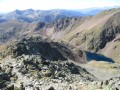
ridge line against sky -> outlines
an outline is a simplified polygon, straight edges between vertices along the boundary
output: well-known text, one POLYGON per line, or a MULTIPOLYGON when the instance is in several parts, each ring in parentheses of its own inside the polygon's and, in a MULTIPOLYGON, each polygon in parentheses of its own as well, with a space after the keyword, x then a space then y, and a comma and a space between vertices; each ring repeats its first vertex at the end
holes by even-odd
POLYGON ((91 8, 96 7, 100 8, 105 7, 109 7, 120 6, 120 0, 0 0, 0 12, 8 12, 18 9, 20 10, 31 9, 29 8, 34 9, 44 10, 53 9, 78 9, 91 8))

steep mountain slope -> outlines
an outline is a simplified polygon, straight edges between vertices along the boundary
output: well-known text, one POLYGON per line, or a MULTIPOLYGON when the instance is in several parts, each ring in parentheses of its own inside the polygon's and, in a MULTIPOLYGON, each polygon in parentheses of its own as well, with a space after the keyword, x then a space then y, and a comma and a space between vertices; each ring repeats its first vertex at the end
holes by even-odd
MULTIPOLYGON (((73 30, 64 36, 62 40, 63 40, 82 49, 90 51, 97 52, 101 49, 103 49, 106 45, 106 44, 116 38, 117 35, 119 35, 120 29, 119 31, 120 26, 119 22, 120 14, 119 9, 111 9, 113 10, 105 11, 101 13, 96 16, 90 17, 84 20, 83 20, 82 24, 79 24, 77 28, 73 30)), ((113 56, 115 57, 112 57, 114 60, 116 56, 113 56)), ((116 61, 118 61, 117 59, 116 61)))
POLYGON ((68 33, 76 27, 77 27, 78 24, 81 19, 82 18, 73 18, 67 17, 65 18, 59 19, 55 21, 52 23, 47 23, 39 22, 35 22, 28 24, 28 27, 27 25, 24 31, 25 33, 29 35, 30 33, 34 34, 32 33, 44 35, 55 39, 59 38, 60 39, 66 34, 64 33, 68 33))
POLYGON ((1 23, 0 24, 0 44, 6 43, 8 40, 8 42, 15 39, 16 38, 18 38, 16 37, 20 34, 19 33, 21 30, 26 24, 23 22, 21 22, 17 20, 11 20, 1 23))
POLYGON ((32 36, 36 35, 45 36, 55 39, 60 39, 68 33, 76 28, 79 24, 82 19, 82 17, 80 18, 75 18, 68 17, 60 19, 59 19, 55 21, 52 23, 37 22, 27 23, 14 19, 15 20, 11 20, 4 22, 0 23, 0 28, 2 33, 1 34, 1 40, 0 38, 1 44, 6 42, 10 40, 20 38, 26 36, 32 36), (2 37, 8 35, 8 32, 11 32, 11 34, 10 33, 8 38, 6 37, 3 41, 2 37), (13 31, 14 33, 13 35, 12 33, 13 31))
MULTIPOLYGON (((96 36, 95 40, 96 39, 101 39, 98 37, 96 37, 101 35, 99 34, 104 31, 105 26, 106 22, 110 19, 109 18, 117 12, 120 10, 111 10, 109 11, 105 11, 95 16, 91 17, 90 17, 83 19, 82 24, 79 24, 77 28, 73 30, 69 33, 67 35, 66 34, 64 39, 69 42, 71 43, 76 42, 73 44, 77 45, 77 44, 79 45, 81 43, 86 43, 84 42, 87 40, 89 42, 86 42, 87 45, 87 43, 89 44, 91 40, 92 42, 93 37, 94 37, 96 36), (91 38, 89 37, 90 35, 91 37, 91 38), (81 42, 82 40, 84 41, 82 42, 81 42), (88 36, 88 40, 87 38, 88 36), (85 39, 86 39, 86 40, 83 40, 85 39), (78 43, 77 41, 78 39, 78 43)), ((89 47, 88 48, 86 44, 85 46, 85 48, 89 49, 93 49, 89 47)), ((89 45, 92 46, 96 46, 94 45, 89 45)))
POLYGON ((99 53, 102 53, 104 55, 114 59, 117 63, 120 63, 120 35, 117 35, 116 38, 106 44, 106 45, 103 49, 99 50, 99 53))

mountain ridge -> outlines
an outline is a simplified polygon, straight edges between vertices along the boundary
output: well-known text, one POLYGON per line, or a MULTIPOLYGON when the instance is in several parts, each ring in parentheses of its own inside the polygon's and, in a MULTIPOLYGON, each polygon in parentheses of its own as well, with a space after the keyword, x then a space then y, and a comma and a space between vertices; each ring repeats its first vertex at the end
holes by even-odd
POLYGON ((28 9, 26 10, 16 10, 12 12, 2 15, 1 16, 1 20, 5 20, 16 19, 21 21, 28 22, 28 23, 31 22, 35 21, 48 22, 53 22, 53 21, 61 18, 70 17, 76 17, 80 16, 78 17, 83 16, 85 15, 81 13, 82 12, 71 10, 58 9, 48 10, 38 10, 28 9))

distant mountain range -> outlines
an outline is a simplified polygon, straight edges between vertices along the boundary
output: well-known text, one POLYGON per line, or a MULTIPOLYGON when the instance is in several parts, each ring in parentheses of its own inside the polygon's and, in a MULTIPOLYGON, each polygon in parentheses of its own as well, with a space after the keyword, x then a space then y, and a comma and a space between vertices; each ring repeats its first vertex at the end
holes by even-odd
POLYGON ((67 17, 79 17, 84 16, 95 15, 100 12, 104 10, 108 9, 110 8, 87 8, 89 9, 84 9, 70 10, 60 9, 44 10, 35 10, 31 9, 21 10, 15 10, 15 11, 4 14, 0 14, 0 22, 3 22, 15 19, 16 20, 25 22, 29 23, 34 21, 47 22, 52 22, 59 19, 67 17))
POLYGON ((90 15, 94 15, 98 14, 98 13, 103 11, 106 10, 113 8, 119 8, 119 6, 116 6, 112 7, 103 7, 101 8, 95 7, 82 9, 76 9, 76 11, 78 11, 84 14, 85 15, 89 16, 90 15))
POLYGON ((78 11, 68 10, 64 10, 60 9, 59 11, 59 9, 53 10, 38 10, 29 9, 25 10, 16 10, 12 12, 2 15, 0 15, 0 22, 9 21, 7 20, 15 19, 20 21, 29 22, 37 21, 46 22, 52 22, 58 19, 64 18, 67 17, 77 17, 84 16, 84 14, 78 11))

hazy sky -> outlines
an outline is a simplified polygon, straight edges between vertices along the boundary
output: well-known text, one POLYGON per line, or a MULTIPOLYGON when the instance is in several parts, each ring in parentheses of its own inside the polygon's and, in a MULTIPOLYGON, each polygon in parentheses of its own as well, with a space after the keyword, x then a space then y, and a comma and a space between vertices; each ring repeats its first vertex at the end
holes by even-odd
POLYGON ((22 10, 31 8, 34 9, 40 9, 44 10, 49 9, 81 9, 85 8, 98 7, 103 7, 116 6, 120 6, 120 0, 0 0, 0 12, 7 12, 12 11, 16 9, 18 9, 22 10))

